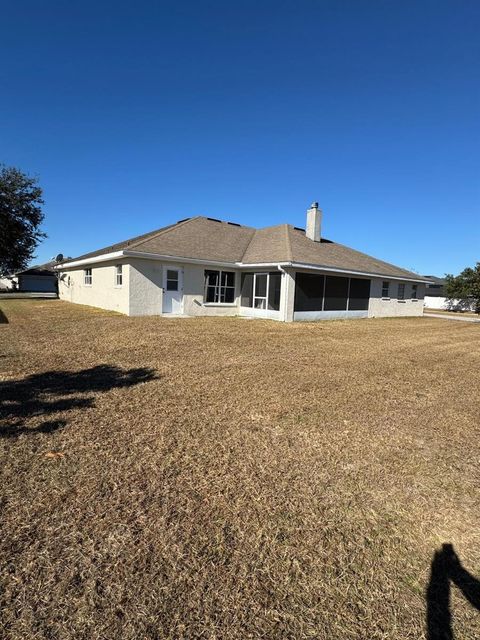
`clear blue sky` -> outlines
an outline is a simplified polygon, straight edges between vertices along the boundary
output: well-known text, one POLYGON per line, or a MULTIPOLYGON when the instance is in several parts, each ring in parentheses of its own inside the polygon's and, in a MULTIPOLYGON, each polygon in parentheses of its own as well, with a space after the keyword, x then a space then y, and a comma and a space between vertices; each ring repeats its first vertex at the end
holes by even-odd
POLYGON ((45 192, 45 229, 49 237, 37 251, 38 262, 61 252, 72 256, 170 223, 178 219, 201 214, 258 226, 287 222, 304 227, 305 208, 316 199, 324 211, 323 235, 420 273, 454 273, 480 259, 480 8, 479 0, 321 0, 157 1, 68 2, 3 0, 0 24, 0 161, 39 176, 45 192))

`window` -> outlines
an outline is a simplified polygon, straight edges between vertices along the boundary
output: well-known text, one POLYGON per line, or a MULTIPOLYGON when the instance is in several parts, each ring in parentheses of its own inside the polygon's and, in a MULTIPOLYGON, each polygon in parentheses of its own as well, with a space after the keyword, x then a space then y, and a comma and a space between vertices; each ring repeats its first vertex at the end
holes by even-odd
POLYGON ((89 286, 93 285, 92 284, 92 269, 90 268, 88 268, 84 270, 84 285, 89 286))
POLYGON ((405 298, 405 284, 403 283, 399 283, 398 288, 398 299, 399 301, 403 301, 405 298))
POLYGON ((383 281, 382 284, 382 298, 389 298, 390 296, 390 292, 389 290, 390 286, 390 282, 388 281, 383 281))
POLYGON ((121 287, 123 283, 122 265, 117 265, 115 268, 115 283, 117 287, 121 287))
POLYGON ((350 283, 348 309, 351 310, 368 310, 370 293, 370 280, 364 279, 351 278, 350 283))
POLYGON ((233 303, 235 299, 235 272, 209 270, 205 270, 205 288, 204 299, 206 303, 233 303))
POLYGON ((418 286, 417 284, 413 284, 412 286, 412 290, 411 297, 413 299, 417 299, 418 293, 418 286))
POLYGON ((324 306, 324 310, 346 310, 348 297, 349 278, 333 276, 326 276, 324 306))
POLYGON ((166 290, 169 291, 179 291, 179 274, 178 270, 173 270, 167 269, 166 290))

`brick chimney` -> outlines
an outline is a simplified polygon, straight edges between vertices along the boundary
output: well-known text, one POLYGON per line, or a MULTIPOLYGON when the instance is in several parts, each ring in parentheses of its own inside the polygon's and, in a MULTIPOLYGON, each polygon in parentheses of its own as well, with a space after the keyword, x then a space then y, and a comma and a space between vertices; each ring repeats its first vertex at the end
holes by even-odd
POLYGON ((306 237, 316 242, 320 242, 321 238, 321 231, 322 211, 318 207, 318 203, 314 202, 307 211, 306 230, 306 237))

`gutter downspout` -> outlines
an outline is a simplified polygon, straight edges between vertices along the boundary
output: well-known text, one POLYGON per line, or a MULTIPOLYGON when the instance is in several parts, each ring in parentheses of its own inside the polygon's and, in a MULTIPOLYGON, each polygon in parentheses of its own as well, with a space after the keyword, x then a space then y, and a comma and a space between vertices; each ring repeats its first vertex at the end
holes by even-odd
MULTIPOLYGON (((285 270, 281 265, 277 265, 277 269, 281 272, 282 276, 282 284, 285 285, 285 290, 283 298, 282 321, 286 323, 287 308, 288 300, 287 291, 286 286, 287 288, 287 282, 288 274, 285 270)), ((283 288, 282 285, 281 292, 283 288)))

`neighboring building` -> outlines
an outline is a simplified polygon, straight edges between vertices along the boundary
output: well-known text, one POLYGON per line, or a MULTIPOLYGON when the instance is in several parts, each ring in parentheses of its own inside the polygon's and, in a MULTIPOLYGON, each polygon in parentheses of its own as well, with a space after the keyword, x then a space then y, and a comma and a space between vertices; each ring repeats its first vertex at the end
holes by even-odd
POLYGON ((470 300, 451 299, 446 296, 445 289, 446 279, 428 275, 430 276, 423 276, 432 282, 426 285, 425 298, 425 307, 431 309, 455 311, 474 311, 474 303, 470 300))
POLYGON ((12 291, 48 293, 57 293, 57 274, 54 269, 56 262, 53 261, 45 264, 35 266, 15 273, 5 277, 0 280, 0 289, 12 291))
POLYGON ((156 231, 63 262, 55 267, 60 270, 59 293, 61 299, 117 311, 130 315, 242 316, 274 319, 282 321, 422 315, 426 278, 321 237, 321 212, 315 202, 307 213, 307 231, 286 224, 258 229, 205 217, 188 218, 156 231))
POLYGON ((425 294, 426 298, 429 297, 445 297, 445 278, 440 278, 435 276, 427 275, 429 276, 423 276, 431 282, 426 285, 426 289, 425 294))

